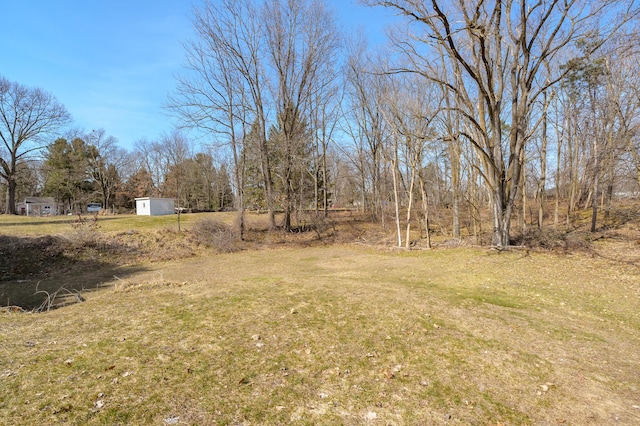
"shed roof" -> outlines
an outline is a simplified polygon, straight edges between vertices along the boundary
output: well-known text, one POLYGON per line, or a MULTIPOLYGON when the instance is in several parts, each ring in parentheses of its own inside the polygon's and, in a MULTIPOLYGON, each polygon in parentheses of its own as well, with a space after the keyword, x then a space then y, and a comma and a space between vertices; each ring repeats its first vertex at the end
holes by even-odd
POLYGON ((53 197, 25 197, 25 201, 23 201, 27 204, 55 204, 55 201, 53 197))

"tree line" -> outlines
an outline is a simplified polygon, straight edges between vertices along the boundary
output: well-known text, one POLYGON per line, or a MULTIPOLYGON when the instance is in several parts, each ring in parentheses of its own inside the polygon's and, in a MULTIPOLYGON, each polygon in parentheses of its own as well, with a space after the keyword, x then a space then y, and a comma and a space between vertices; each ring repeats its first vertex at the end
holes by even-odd
MULTIPOLYGON (((103 131, 58 140, 47 145, 15 131, 24 123, 5 111, 15 83, 2 83, 3 141, 0 168, 10 212, 12 190, 35 191, 26 177, 32 147, 48 146, 39 164, 50 184, 41 179, 42 192, 53 191, 71 207, 90 192, 106 205, 130 206, 132 194, 172 196, 194 209, 222 209, 233 205, 238 212, 238 237, 243 238, 245 209, 261 209, 268 212, 271 226, 291 230, 301 214, 327 215, 331 206, 355 208, 396 231, 398 246, 410 247, 412 225, 428 238, 435 225, 457 239, 470 234, 479 240, 489 231, 491 245, 509 246, 515 223, 519 231, 546 226, 571 229, 579 209, 591 209, 591 230, 597 229, 598 217, 607 216, 616 197, 637 196, 640 182, 640 140, 637 135, 639 105, 637 10, 636 1, 549 0, 541 2, 507 0, 446 2, 437 0, 361 1, 367 6, 384 8, 402 21, 389 30, 386 48, 370 48, 362 37, 339 30, 334 12, 323 0, 209 0, 194 11, 195 38, 185 43, 186 66, 165 106, 177 119, 177 130, 154 141, 138 141, 134 147, 136 162, 126 162, 103 131), (184 135, 187 129, 199 136, 198 153, 191 152, 196 145, 184 135), (84 165, 71 174, 65 161, 84 165), (488 212, 491 219, 488 231, 483 216, 488 212), (276 211, 283 212, 282 223, 276 222, 276 211)), ((61 114, 38 134, 50 134, 66 122, 66 114, 61 114)), ((54 103, 50 108, 52 115, 62 107, 54 103)))
POLYGON ((332 12, 322 1, 219 1, 209 1, 195 13, 196 39, 187 45, 189 72, 179 79, 177 90, 169 105, 187 126, 206 132, 232 155, 240 216, 244 210, 246 192, 259 187, 271 218, 277 205, 285 212, 283 227, 289 229, 291 213, 305 208, 326 210, 330 203, 357 206, 385 225, 389 219, 397 231, 398 245, 409 247, 411 226, 418 223, 428 238, 430 222, 449 211, 451 235, 459 239, 464 229, 478 238, 483 234, 482 212, 489 210, 491 217, 491 245, 506 246, 511 242, 513 218, 517 218, 523 232, 529 226, 542 227, 551 213, 554 226, 572 226, 576 209, 592 209, 592 230, 596 229, 599 208, 608 214, 613 196, 638 193, 637 101, 634 68, 637 61, 637 4, 631 0, 595 2, 574 0, 537 2, 525 1, 361 1, 365 5, 384 8, 402 19, 402 24, 389 31, 389 48, 372 50, 361 39, 338 32, 332 12), (305 180, 311 183, 306 193, 303 189, 305 180), (556 200, 552 212, 547 200, 556 200))
MULTIPOLYGON (((180 207, 192 211, 217 211, 233 208, 233 198, 230 179, 224 163, 219 163, 211 152, 193 152, 191 143, 178 131, 162 136, 156 141, 141 140, 136 142, 133 150, 127 150, 118 145, 118 140, 102 129, 85 133, 73 130, 49 143, 41 145, 34 144, 20 152, 37 151, 39 155, 18 157, 15 171, 10 175, 15 185, 15 192, 9 193, 10 186, 5 184, 3 189, 4 209, 7 214, 16 214, 15 205, 10 199, 19 201, 31 196, 42 196, 55 198, 60 213, 86 213, 88 203, 99 203, 106 211, 126 213, 133 211, 136 197, 161 197, 174 198, 180 207)), ((9 174, 5 171, 2 176, 7 182, 9 174)))

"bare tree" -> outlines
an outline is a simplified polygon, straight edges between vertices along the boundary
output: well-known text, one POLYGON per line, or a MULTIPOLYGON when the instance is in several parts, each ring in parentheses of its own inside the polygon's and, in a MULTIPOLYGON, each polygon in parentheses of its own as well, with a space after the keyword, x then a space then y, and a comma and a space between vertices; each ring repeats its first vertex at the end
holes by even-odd
MULTIPOLYGON (((403 75, 401 79, 397 78, 388 80, 390 83, 396 80, 392 86, 388 88, 379 108, 385 119, 395 134, 392 161, 395 170, 400 171, 400 161, 404 162, 406 173, 405 181, 407 182, 405 190, 406 194, 406 228, 404 246, 408 250, 411 244, 410 231, 415 188, 419 187, 422 200, 423 220, 427 237, 427 246, 430 247, 430 240, 427 189, 423 169, 429 143, 437 138, 432 127, 433 121, 437 116, 441 100, 436 98, 440 91, 431 86, 427 91, 422 84, 423 82, 418 75, 403 75)), ((396 216, 399 246, 402 246, 402 239, 399 232, 399 216, 396 216)), ((398 182, 394 178, 395 198, 397 200, 398 182)), ((396 200, 396 213, 400 207, 396 200)))
POLYGON ((118 145, 118 141, 115 137, 106 135, 106 131, 102 129, 91 131, 85 138, 88 148, 87 161, 90 175, 96 183, 98 191, 100 192, 103 208, 108 209, 110 204, 113 204, 115 193, 120 182, 121 175, 131 159, 127 150, 118 145))
POLYGON ((176 94, 169 98, 168 107, 182 119, 181 125, 198 129, 206 133, 212 147, 227 146, 231 151, 238 215, 238 236, 242 240, 244 231, 245 150, 252 147, 245 143, 249 132, 257 141, 267 203, 269 207, 271 227, 275 225, 272 195, 271 170, 266 135, 267 116, 265 92, 266 86, 262 53, 263 41, 259 10, 255 3, 249 0, 222 0, 217 2, 208 1, 200 8, 195 10, 194 27, 197 38, 184 45, 187 52, 186 74, 178 77, 176 94))
POLYGON ((65 107, 61 104, 50 94, 38 88, 29 88, 0 76, 0 138, 3 144, 0 154, 0 176, 6 181, 7 189, 6 214, 16 214, 16 174, 21 164, 33 153, 45 147, 49 138, 70 122, 71 118, 65 107))
MULTIPOLYGON (((638 138, 640 127, 640 63, 639 58, 640 52, 635 48, 632 52, 628 50, 617 59, 617 61, 612 61, 614 86, 621 92, 616 104, 616 110, 619 115, 623 132, 624 139, 626 146, 622 156, 628 158, 629 167, 634 174, 635 186, 640 188, 640 138, 638 138)), ((638 46, 637 36, 631 37, 629 46, 638 46)))
POLYGON ((181 125, 198 128, 211 138, 211 144, 230 148, 233 163, 240 219, 244 208, 246 160, 258 157, 271 227, 275 226, 275 212, 272 162, 276 161, 284 167, 278 171, 284 182, 283 187, 285 215, 285 227, 289 228, 296 192, 294 188, 299 180, 308 179, 309 170, 300 170, 294 178, 294 168, 298 167, 311 155, 305 151, 303 159, 297 153, 301 145, 309 142, 312 103, 319 100, 335 75, 332 71, 338 41, 331 14, 322 1, 311 0, 305 1, 281 0, 269 2, 254 0, 220 0, 206 2, 202 8, 196 9, 194 23, 196 39, 187 44, 187 72, 178 79, 177 94, 169 99, 169 107, 183 119, 181 125), (275 128, 281 136, 268 141, 267 127, 275 128), (274 147, 269 145, 276 140, 278 153, 274 153, 274 147))
POLYGON ((159 144, 161 150, 165 173, 165 178, 164 183, 168 189, 163 192, 175 194, 177 202, 177 207, 178 231, 181 231, 181 214, 183 206, 182 201, 182 196, 185 189, 185 182, 187 174, 187 161, 191 159, 192 155, 190 142, 183 133, 178 130, 173 130, 171 133, 163 135, 159 144))
POLYGON ((579 193, 578 200, 591 208, 591 233, 597 230, 598 211, 603 208, 605 219, 608 217, 615 185, 619 175, 618 169, 623 169, 621 162, 629 148, 629 141, 633 134, 631 130, 637 114, 637 100, 633 94, 634 90, 632 81, 634 72, 628 60, 629 51, 634 44, 619 36, 601 55, 595 56, 583 52, 593 43, 599 43, 599 38, 595 36, 581 41, 579 54, 564 64, 569 73, 565 86, 565 95, 570 102, 569 106, 579 105, 580 109, 567 108, 567 126, 570 134, 575 135, 573 144, 568 146, 574 166, 572 178, 572 194, 579 193))
POLYGON ((387 131, 384 121, 378 107, 378 101, 383 80, 383 76, 373 72, 374 65, 366 57, 367 50, 364 42, 360 41, 351 46, 345 69, 348 97, 348 101, 345 105, 345 131, 351 138, 354 144, 353 163, 359 171, 361 191, 361 204, 363 211, 369 211, 374 219, 381 219, 383 226, 385 218, 382 203, 382 173, 383 148, 387 131))
POLYGON ((304 144, 309 141, 309 120, 304 119, 309 116, 314 98, 328 87, 335 75, 333 71, 338 45, 337 31, 334 25, 334 17, 323 1, 309 0, 275 0, 264 4, 264 14, 267 48, 275 80, 273 86, 275 91, 273 95, 283 147, 282 151, 283 157, 281 174, 284 182, 284 189, 285 229, 291 229, 291 213, 294 206, 294 169, 301 159, 295 154, 305 150, 304 144))
POLYGON ((540 141, 540 175, 537 192, 538 206, 538 228, 542 230, 544 220, 546 196, 547 164, 547 154, 549 133, 548 129, 549 127, 550 115, 547 113, 549 108, 550 103, 554 95, 546 92, 543 95, 543 110, 542 127, 540 141))
POLYGON ((134 150, 136 154, 136 158, 138 165, 137 170, 144 169, 149 176, 153 185, 151 189, 151 193, 145 194, 137 194, 137 196, 162 196, 162 192, 164 180, 164 172, 165 172, 161 145, 157 142, 146 139, 139 139, 134 144, 134 150))
MULTIPOLYGON (((404 55, 410 66, 395 67, 392 72, 414 72, 441 83, 460 101, 458 112, 475 132, 466 136, 473 145, 481 159, 483 177, 492 194, 493 229, 492 244, 500 247, 509 246, 511 220, 520 187, 523 153, 533 127, 529 121, 532 107, 541 95, 564 77, 562 72, 548 77, 544 65, 569 48, 572 42, 598 29, 605 39, 635 14, 632 1, 610 1, 597 3, 575 0, 540 2, 533 3, 525 0, 444 2, 437 0, 424 1, 408 0, 387 1, 365 0, 365 4, 389 7, 412 22, 416 31, 403 39, 397 39, 395 45, 404 55), (464 85, 458 86, 445 79, 442 72, 432 66, 432 57, 441 53, 450 67, 458 71, 464 85), (612 23, 609 27, 600 26, 597 19, 608 13, 612 23)), ((600 45, 593 45, 593 51, 599 49, 600 45)))
POLYGON ((316 216, 321 205, 324 217, 328 216, 330 189, 335 183, 331 178, 329 171, 328 160, 330 146, 340 123, 341 107, 344 94, 335 83, 329 83, 321 90, 317 91, 312 98, 310 109, 310 121, 313 132, 314 155, 313 160, 313 169, 315 208, 316 216))

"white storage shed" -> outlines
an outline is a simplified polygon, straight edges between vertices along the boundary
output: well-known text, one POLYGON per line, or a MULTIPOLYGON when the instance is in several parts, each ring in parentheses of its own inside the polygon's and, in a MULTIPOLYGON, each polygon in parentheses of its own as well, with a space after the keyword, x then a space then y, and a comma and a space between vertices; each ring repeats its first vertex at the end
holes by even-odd
POLYGON ((143 198, 135 198, 136 204, 136 211, 137 215, 147 215, 154 216, 175 214, 175 199, 163 198, 141 197, 143 198))

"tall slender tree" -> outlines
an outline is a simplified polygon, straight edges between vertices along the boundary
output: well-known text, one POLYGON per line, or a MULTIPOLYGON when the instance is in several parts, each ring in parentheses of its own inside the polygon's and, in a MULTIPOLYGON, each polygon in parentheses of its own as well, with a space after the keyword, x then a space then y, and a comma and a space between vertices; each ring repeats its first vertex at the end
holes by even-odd
POLYGON ((187 162, 192 158, 191 149, 191 143, 181 131, 177 130, 171 132, 162 136, 159 146, 161 146, 162 160, 164 165, 165 175, 164 184, 166 189, 162 192, 175 195, 177 203, 177 211, 178 231, 181 231, 181 215, 183 206, 182 201, 183 194, 186 188, 185 181, 187 177, 187 162))
POLYGON ((315 95, 325 89, 334 77, 333 64, 338 47, 337 31, 334 24, 334 17, 322 1, 308 0, 276 0, 264 4, 265 27, 267 48, 275 81, 273 85, 275 92, 272 96, 275 101, 278 126, 280 131, 283 157, 281 174, 284 180, 284 204, 285 216, 284 227, 288 230, 291 226, 291 213, 294 207, 294 171, 296 163, 301 161, 295 154, 301 152, 301 145, 309 144, 308 129, 309 123, 307 119, 315 95))
POLYGON ((354 144, 352 160, 359 172, 361 198, 360 203, 363 210, 370 212, 373 218, 381 220, 383 225, 385 217, 382 206, 383 158, 383 152, 387 131, 382 115, 378 108, 378 102, 384 77, 377 73, 372 72, 374 65, 367 59, 367 48, 364 41, 360 40, 349 48, 348 57, 345 66, 345 76, 349 101, 345 106, 345 130, 354 144))
POLYGON ((85 136, 88 146, 88 154, 87 158, 89 169, 89 173, 96 183, 96 187, 100 194, 103 208, 106 209, 113 205, 116 191, 121 183, 121 179, 120 175, 131 158, 126 150, 118 145, 118 141, 115 137, 107 135, 105 129, 99 129, 91 132, 85 136))
POLYGON ((271 227, 275 226, 271 171, 267 141, 267 88, 263 50, 264 42, 260 10, 252 0, 222 0, 205 2, 201 8, 195 9, 194 28, 197 37, 186 44, 187 58, 186 73, 178 78, 176 94, 170 97, 168 107, 177 113, 183 125, 195 128, 208 134, 213 146, 226 145, 231 151, 238 215, 238 236, 242 239, 244 230, 245 178, 245 139, 251 131, 259 155, 265 196, 269 212, 271 227))

